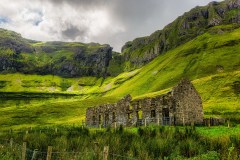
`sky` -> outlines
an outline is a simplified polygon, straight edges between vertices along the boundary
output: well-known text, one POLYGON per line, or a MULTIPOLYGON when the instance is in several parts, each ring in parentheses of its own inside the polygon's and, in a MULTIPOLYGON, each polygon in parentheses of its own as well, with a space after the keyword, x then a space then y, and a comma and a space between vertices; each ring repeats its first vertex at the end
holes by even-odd
MULTIPOLYGON (((179 16, 196 6, 201 6, 206 5, 213 0, 0 0, 0 28, 5 28, 19 33, 26 38, 41 41, 75 41, 87 43, 94 42, 111 45, 115 51, 120 51, 122 46, 128 41, 135 39, 135 38, 149 35, 155 31, 161 29, 179 16)), ((218 2, 223 0, 214 0, 218 2)))

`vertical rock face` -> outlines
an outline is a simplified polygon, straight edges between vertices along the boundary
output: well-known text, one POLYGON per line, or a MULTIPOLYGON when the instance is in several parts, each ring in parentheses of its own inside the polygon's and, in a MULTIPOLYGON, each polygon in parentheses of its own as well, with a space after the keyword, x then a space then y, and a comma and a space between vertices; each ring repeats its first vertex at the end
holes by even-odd
POLYGON ((207 6, 201 7, 197 7, 179 17, 174 21, 170 24, 166 26, 163 30, 157 31, 149 36, 135 39, 135 40, 128 42, 122 47, 122 51, 124 55, 125 61, 129 61, 131 65, 129 70, 133 69, 138 68, 149 62, 153 59, 159 55, 164 53, 174 48, 191 40, 201 34, 205 33, 208 28, 219 25, 229 24, 236 23, 240 23, 240 0, 226 0, 222 2, 210 2, 207 6))
POLYGON ((113 126, 114 123, 120 124, 126 126, 130 126, 137 125, 139 121, 143 124, 156 123, 164 125, 189 125, 193 123, 196 124, 203 124, 203 114, 202 101, 200 96, 192 84, 189 80, 183 79, 172 91, 164 95, 159 96, 152 98, 148 98, 137 100, 131 101, 131 97, 132 96, 128 95, 115 104, 109 104, 98 106, 99 107, 88 108, 86 114, 86 121, 87 125, 92 126, 97 126, 101 125, 108 126, 113 126), (97 121, 95 117, 100 117, 97 121))
POLYGON ((53 73, 59 75, 67 77, 91 76, 106 76, 107 70, 107 68, 112 57, 112 48, 108 45, 106 45, 90 53, 87 53, 86 49, 78 48, 77 49, 74 54, 72 59, 64 59, 57 62, 55 63, 59 63, 63 65, 57 66, 59 65, 53 66, 53 73))
POLYGON ((239 9, 240 7, 240 0, 228 0, 227 2, 228 2, 227 6, 229 7, 227 8, 231 10, 232 9, 239 9))

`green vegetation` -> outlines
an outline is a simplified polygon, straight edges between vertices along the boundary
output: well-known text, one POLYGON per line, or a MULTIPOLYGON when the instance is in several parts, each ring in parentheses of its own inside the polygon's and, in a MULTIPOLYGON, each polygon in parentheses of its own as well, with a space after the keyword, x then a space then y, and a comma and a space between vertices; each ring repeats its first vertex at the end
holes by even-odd
POLYGON ((53 125, 55 120, 56 124, 73 123, 79 123, 84 119, 84 115, 87 107, 94 106, 106 102, 102 99, 109 99, 112 103, 116 101, 127 94, 131 94, 135 99, 155 96, 167 92, 184 77, 191 79, 194 85, 202 97, 205 116, 222 117, 226 118, 238 123, 240 120, 240 100, 239 96, 240 68, 239 46, 240 40, 240 28, 233 28, 232 25, 212 27, 206 33, 201 35, 191 41, 172 50, 158 57, 148 64, 141 68, 130 72, 124 72, 115 77, 92 77, 66 78, 50 75, 40 76, 42 75, 26 75, 18 73, 10 74, 0 74, 0 90, 3 103, 0 106, 1 117, 0 119, 2 123, 1 128, 7 128, 11 125, 14 127, 30 124, 34 126, 39 124, 44 125, 50 124, 53 125), (25 102, 25 92, 29 96, 35 98, 34 105, 31 105, 32 100, 25 102), (19 102, 13 99, 6 99, 7 96, 12 97, 19 93, 23 95, 21 100, 21 96, 18 95, 19 102), (58 95, 53 96, 58 99, 50 100, 52 93, 70 95, 66 97, 58 95), (56 106, 63 120, 59 120, 57 116, 58 114, 53 111, 56 106), (20 115, 16 121, 12 117, 22 113, 25 115, 22 121, 20 115), (46 99, 37 99, 33 95, 39 94, 46 99), (93 101, 90 105, 83 106, 87 100, 93 101), (31 118, 32 113, 36 113, 38 118, 31 118), (40 114, 35 110, 41 110, 40 114), (14 113, 14 115, 9 114, 9 112, 14 113), (8 93, 6 97, 4 93, 8 93))
POLYGON ((151 126, 144 128, 122 128, 121 126, 115 130, 110 128, 106 129, 90 129, 74 126, 69 127, 59 126, 49 128, 47 127, 28 129, 28 134, 24 131, 2 133, 0 136, 0 145, 5 146, 1 150, 0 158, 5 157, 15 159, 20 159, 21 153, 15 148, 20 147, 16 144, 22 144, 23 141, 26 142, 28 147, 27 156, 31 158, 34 148, 39 150, 38 158, 46 158, 47 146, 53 146, 53 159, 58 159, 62 156, 66 159, 72 159, 74 157, 78 159, 102 159, 102 153, 104 146, 109 146, 109 159, 175 159, 179 160, 192 159, 200 160, 205 159, 211 160, 226 159, 237 160, 239 157, 240 136, 239 132, 239 128, 227 128, 223 126, 211 128, 201 127, 165 127, 151 126), (8 141, 2 141, 3 137, 6 140, 13 138, 13 149, 10 148, 8 141), (219 134, 216 136, 211 136, 211 134, 219 134), (215 130, 221 130, 221 134, 215 130), (238 129, 238 132, 234 131, 238 129))
POLYGON ((102 159, 102 148, 107 145, 110 147, 110 159, 136 158, 141 159, 170 159, 183 160, 192 159, 197 160, 208 159, 213 160, 217 159, 236 160, 240 158, 239 152, 240 140, 240 53, 240 26, 233 23, 234 17, 239 13, 239 9, 225 10, 229 1, 212 4, 206 7, 197 7, 167 26, 162 31, 158 31, 147 37, 138 38, 132 42, 128 42, 123 48, 123 53, 112 52, 112 48, 108 45, 102 45, 95 43, 88 44, 73 42, 68 43, 62 42, 40 42, 24 39, 20 34, 2 29, 0 29, 0 142, 0 159, 20 159, 19 148, 11 148, 3 140, 13 138, 16 143, 27 142, 31 156, 33 150, 37 148, 42 154, 46 152, 47 146, 52 145, 56 154, 55 159, 67 158, 72 159, 73 155, 79 159, 102 159), (90 129, 78 127, 85 118, 86 109, 93 106, 116 102, 128 93, 135 99, 157 96, 170 91, 182 78, 189 78, 203 99, 204 117, 221 117, 227 119, 231 127, 222 126, 209 128, 205 127, 168 127, 150 126, 145 128, 109 129, 90 129), (221 25, 215 26, 215 20, 221 20, 221 25), (28 133, 21 131, 28 129, 28 133), (55 130, 56 126, 59 130, 55 130))
POLYGON ((229 136, 238 135, 240 132, 240 127, 238 124, 238 126, 227 128, 229 127, 224 126, 220 126, 206 127, 196 127, 196 130, 202 135, 207 135, 209 137, 216 138, 220 137, 229 136))
POLYGON ((45 97, 45 99, 43 94, 40 98, 35 98, 27 97, 19 99, 19 98, 4 99, 4 100, 0 99, 0 115, 1 119, 0 124, 2 130, 10 129, 18 129, 27 127, 44 126, 51 126, 59 124, 71 125, 74 124, 81 124, 84 119, 85 121, 85 113, 87 108, 99 104, 112 103, 118 100, 114 97, 99 97, 86 99, 88 96, 73 96, 55 95, 55 97, 45 97))
POLYGON ((17 74, 1 74, 0 77, 1 82, 0 83, 0 91, 3 92, 31 92, 52 93, 76 93, 83 94, 94 93, 93 90, 97 92, 98 89, 101 84, 102 80, 102 78, 91 77, 71 78, 63 78, 58 76, 50 75, 40 76, 42 75, 28 75, 16 73, 17 74))
MULTIPOLYGON (((123 57, 125 58, 124 65, 125 72, 134 69, 139 68, 147 64, 152 60, 159 55, 166 53, 171 50, 194 39, 200 35, 208 32, 209 28, 212 27, 222 25, 230 25, 232 29, 239 27, 239 13, 240 9, 237 0, 226 0, 221 2, 212 2, 205 6, 198 6, 194 8, 180 16, 171 23, 166 26, 161 30, 156 31, 150 35, 145 37, 137 38, 132 41, 127 42, 123 47, 122 50, 123 57)), ((217 33, 221 34, 223 32, 220 28, 217 33)))
POLYGON ((0 73, 17 73, 45 75, 51 74, 52 75, 58 75, 64 77, 69 77, 92 76, 103 77, 107 74, 107 70, 108 64, 111 59, 112 53, 112 48, 108 45, 103 45, 96 43, 90 43, 86 44, 77 42, 39 42, 25 39, 21 37, 21 35, 9 30, 0 29, 0 73))
MULTIPOLYGON (((105 103, 114 103, 122 97, 120 96, 103 96, 99 93, 93 94, 81 94, 73 95, 74 92, 62 93, 54 93, 56 94, 46 92, 44 93, 32 93, 26 92, 25 94, 20 92, 19 94, 15 93, 1 93, 5 98, 1 100, 0 109, 1 124, 0 125, 2 129, 13 128, 20 128, 26 126, 30 126, 62 124, 72 124, 74 123, 79 124, 85 117, 86 108, 89 107, 105 103)), ((210 76, 195 80, 193 82, 195 86, 201 95, 203 100, 204 111, 206 117, 210 116, 230 118, 231 121, 239 122, 240 118, 239 97, 235 94, 234 85, 237 80, 240 76, 240 72, 226 73, 222 73, 212 76, 210 76)), ((135 99, 154 96, 165 93, 171 89, 168 89, 132 97, 135 99)), ((125 76, 135 75, 133 73, 129 75, 121 75, 122 77, 116 78, 117 82, 125 76)), ((89 88, 94 87, 98 88, 98 86, 86 86, 82 88, 89 88)))
POLYGON ((206 33, 183 45, 164 54, 159 56, 151 62, 140 69, 138 74, 132 78, 112 92, 111 91, 110 95, 130 93, 137 96, 143 94, 157 91, 171 87, 177 83, 182 77, 186 77, 192 80, 199 79, 207 76, 220 74, 221 73, 225 73, 232 72, 240 70, 240 65, 239 54, 238 52, 240 49, 238 44, 239 40, 240 28, 232 31, 227 31, 222 34, 213 34, 214 31, 219 29, 219 27, 215 28, 212 28, 206 33))

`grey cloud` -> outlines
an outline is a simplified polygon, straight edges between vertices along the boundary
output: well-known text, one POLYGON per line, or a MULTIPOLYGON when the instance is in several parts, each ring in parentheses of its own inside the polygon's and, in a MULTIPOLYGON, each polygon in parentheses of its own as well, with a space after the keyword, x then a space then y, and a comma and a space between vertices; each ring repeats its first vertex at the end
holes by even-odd
POLYGON ((138 23, 142 22, 151 17, 156 10, 157 10, 161 11, 163 6, 164 6, 165 1, 161 1, 161 3, 158 2, 160 1, 154 0, 147 0, 149 1, 143 0, 123 0, 121 1, 117 0, 113 0, 114 3, 111 4, 110 10, 112 14, 116 19, 126 22, 130 23, 129 25, 134 23, 138 23))
POLYGON ((27 19, 27 21, 28 21, 34 25, 37 26, 43 21, 42 17, 43 19, 43 15, 42 11, 38 10, 29 10, 27 14, 31 14, 34 16, 32 17, 27 19))
POLYGON ((74 26, 71 24, 70 24, 67 29, 63 30, 62 33, 63 37, 67 39, 74 40, 72 41, 76 40, 76 39, 79 35, 81 40, 81 37, 85 37, 87 35, 87 31, 86 27, 84 30, 84 28, 80 29, 79 27, 75 26, 74 26))
MULTIPOLYGON (((157 30, 159 30, 179 16, 188 11, 192 8, 198 5, 206 5, 213 0, 38 0, 34 1, 28 0, 20 0, 15 2, 17 8, 12 8, 11 11, 7 8, 7 4, 3 7, 0 6, 0 18, 1 16, 1 9, 3 14, 9 11, 9 14, 13 15, 10 19, 14 19, 14 16, 18 14, 17 10, 21 10, 21 8, 27 8, 27 4, 32 4, 29 6, 34 8, 38 7, 45 11, 42 14, 43 19, 36 21, 36 26, 32 28, 32 33, 38 33, 34 37, 40 37, 37 35, 43 35, 45 33, 44 40, 60 40, 65 41, 69 40, 87 42, 92 42, 107 43, 114 47, 114 50, 120 51, 124 43, 137 37, 145 36, 150 34, 157 30), (101 16, 92 17, 91 12, 102 11, 107 14, 107 17, 101 16), (105 17, 107 20, 106 25, 101 25, 105 17), (93 22, 97 20, 97 23, 93 22), (21 4, 26 1, 26 3, 21 4)), ((28 36, 27 38, 31 38, 31 35, 27 34, 29 25, 25 25, 21 23, 16 23, 18 26, 13 25, 9 28, 28 36)), ((9 0, 0 0, 0 2, 5 1, 9 0)), ((216 0, 221 1, 223 0, 216 0)))
POLYGON ((113 46, 115 50, 120 51, 122 46, 124 43, 137 37, 140 37, 148 35, 154 32, 154 31, 162 29, 165 26, 170 23, 179 16, 188 11, 194 7, 198 5, 204 5, 208 4, 211 0, 152 0, 112 0, 108 5, 108 11, 112 18, 112 25, 114 26, 115 23, 119 23, 123 24, 126 30, 124 33, 115 33, 115 35, 111 37, 107 34, 102 34, 101 38, 105 43, 109 43, 113 46), (105 38, 108 37, 108 39, 105 38))

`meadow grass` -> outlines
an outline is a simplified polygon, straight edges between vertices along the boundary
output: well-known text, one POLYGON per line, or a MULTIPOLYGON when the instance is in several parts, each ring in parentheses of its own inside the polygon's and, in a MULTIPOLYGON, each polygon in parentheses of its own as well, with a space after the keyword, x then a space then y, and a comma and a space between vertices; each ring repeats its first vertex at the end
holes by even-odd
POLYGON ((14 100, 6 101, 0 105, 0 118, 1 116, 0 127, 2 129, 17 129, 29 127, 42 126, 48 126, 64 124, 67 125, 80 124, 85 121, 85 117, 86 109, 97 104, 113 103, 119 100, 114 97, 100 97, 96 98, 84 99, 84 97, 73 97, 71 98, 54 98, 46 99, 20 100, 14 100))
MULTIPOLYGON (((226 128, 223 126, 213 128, 201 127, 184 127, 162 126, 154 126, 135 128, 126 128, 120 127, 115 130, 110 128, 104 129, 89 129, 76 126, 66 127, 67 126, 54 126, 56 127, 34 128, 26 133, 25 131, 6 133, 0 134, 0 145, 5 146, 1 150, 0 158, 5 157, 15 158, 15 157, 19 156, 19 153, 9 148, 9 142, 1 141, 3 139, 7 140, 13 138, 15 144, 22 144, 23 141, 27 143, 28 150, 32 151, 36 149, 42 153, 46 153, 48 146, 53 146, 53 151, 58 155, 54 155, 56 159, 60 156, 65 159, 69 158, 78 157, 77 159, 102 159, 102 153, 104 146, 109 146, 109 159, 176 159, 180 160, 187 159, 211 159, 215 160, 222 159, 226 159, 237 160, 240 156, 238 151, 240 142, 239 140, 240 132, 227 133, 234 128, 226 128), (222 130, 221 134, 215 132, 217 128, 222 130), (73 156, 71 152, 77 152, 73 156), (54 129, 58 127, 58 130, 54 129), (86 153, 91 153, 90 155, 86 153)), ((43 158, 44 154, 40 154, 38 158, 43 158)), ((235 127, 236 131, 240 128, 235 127)))
MULTIPOLYGON (((19 128, 28 124, 32 126, 60 124, 66 124, 81 123, 81 121, 85 119, 85 113, 87 108, 90 107, 105 103, 114 103, 122 97, 120 96, 110 96, 99 94, 95 95, 91 94, 84 94, 84 95, 64 97, 46 98, 31 99, 27 98, 1 100, 0 109, 0 117, 1 121, 0 128, 6 128, 15 127, 19 128)), ((194 85, 200 94, 202 98, 203 102, 203 106, 205 117, 223 117, 231 120, 239 122, 240 118, 240 101, 239 97, 235 94, 232 86, 233 82, 237 81, 240 77, 240 71, 234 71, 236 72, 222 73, 205 77, 192 81, 194 85)), ((148 97, 153 97, 167 92, 171 90, 170 88, 155 92, 149 93, 139 96, 134 96, 133 99, 138 99, 148 97)), ((93 83, 90 81, 96 81, 96 78, 87 78, 85 83, 85 79, 81 79, 81 84, 86 83, 93 83)), ((50 76, 43 77, 34 75, 32 78, 43 79, 50 76)), ((56 77, 55 82, 60 81, 60 77, 56 77)), ((60 92, 62 93, 69 94, 73 92, 60 92)), ((31 75, 27 78, 30 79, 31 75)))
POLYGON ((223 126, 219 126, 203 127, 196 127, 196 129, 201 135, 205 135, 209 137, 215 137, 228 136, 232 136, 236 135, 240 133, 240 126, 238 125, 239 126, 231 127, 223 126))

